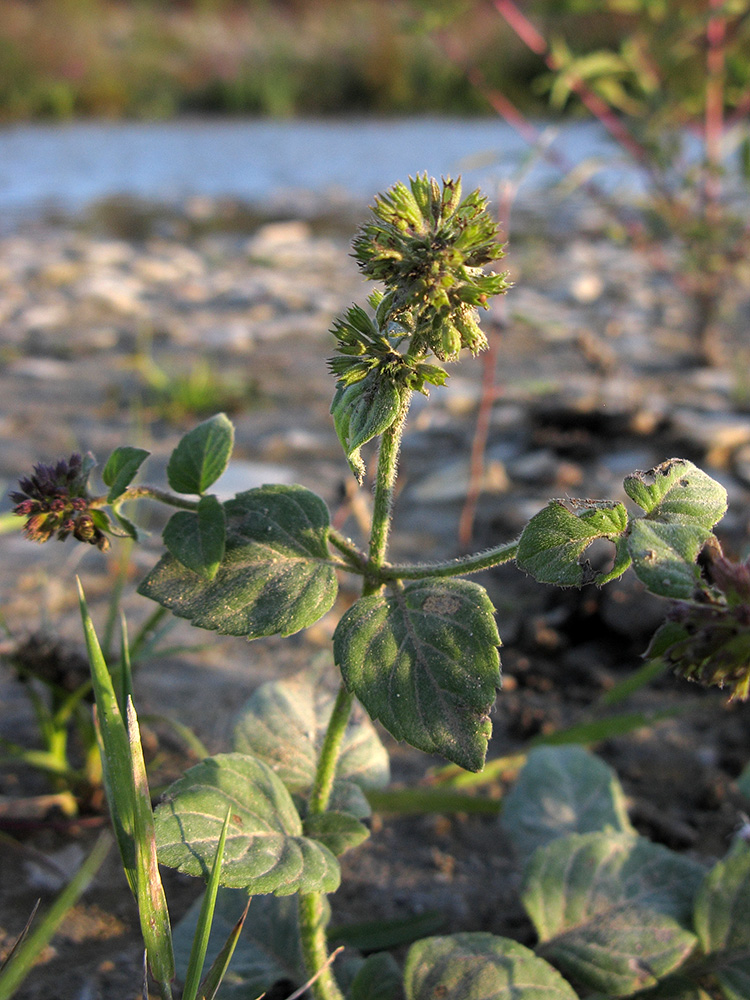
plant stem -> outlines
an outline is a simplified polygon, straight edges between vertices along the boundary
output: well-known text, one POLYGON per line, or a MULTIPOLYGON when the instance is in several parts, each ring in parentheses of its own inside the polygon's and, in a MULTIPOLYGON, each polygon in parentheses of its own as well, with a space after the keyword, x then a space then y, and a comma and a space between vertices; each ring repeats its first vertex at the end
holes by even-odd
POLYGON ((306 968, 314 973, 323 970, 313 983, 311 989, 316 1000, 344 1000, 330 967, 327 947, 326 928, 326 910, 323 893, 312 893, 299 896, 299 913, 302 949, 306 968))
POLYGON ((386 556, 390 523, 390 515, 402 434, 411 399, 411 393, 405 395, 398 415, 391 426, 383 433, 379 452, 369 551, 369 567, 373 572, 366 577, 362 596, 367 596, 379 590, 382 585, 380 574, 386 556))
MULTIPOLYGON (((130 487, 114 502, 118 508, 122 503, 141 498, 151 499, 174 507, 194 512, 198 507, 198 501, 188 499, 158 488, 145 485, 130 487)), ((92 499, 89 504, 92 509, 107 505, 107 495, 92 499)))
POLYGON ((316 815, 325 812, 328 806, 342 744, 349 718, 353 701, 353 696, 343 683, 338 693, 327 728, 320 754, 317 767, 315 781, 310 798, 308 808, 309 814, 316 815))
POLYGON ((463 575, 483 570, 513 560, 516 556, 518 548, 518 539, 479 553, 445 562, 413 565, 385 564, 378 571, 379 580, 412 579, 421 579, 435 577, 449 577, 463 575))

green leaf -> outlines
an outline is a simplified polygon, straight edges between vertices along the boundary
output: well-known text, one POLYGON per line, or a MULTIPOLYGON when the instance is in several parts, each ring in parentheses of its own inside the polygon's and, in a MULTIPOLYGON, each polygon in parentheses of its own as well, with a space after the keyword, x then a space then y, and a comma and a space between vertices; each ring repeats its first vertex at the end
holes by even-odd
MULTIPOLYGON (((220 993, 221 1000, 248 1000, 272 989, 276 983, 286 979, 299 986, 308 979, 301 948, 298 918, 298 901, 293 897, 257 896, 253 900, 220 993)), ((207 951, 207 962, 213 962, 241 916, 248 901, 248 894, 240 889, 219 889, 207 951)), ((184 979, 201 905, 199 897, 174 930, 175 958, 179 976, 184 979)))
MULTIPOLYGON (((252 897, 248 897, 245 908, 230 932, 224 944, 215 958, 200 985, 201 1000, 214 1000, 227 974, 228 969, 231 962, 245 922, 252 897)), ((215 907, 212 911, 209 932, 213 924, 215 911, 215 907)))
POLYGON ((728 1000, 745 1000, 750 994, 750 845, 738 836, 726 857, 715 865, 706 877, 697 897, 695 905, 694 923, 703 951, 715 959, 714 971, 728 1000))
POLYGON ((599 991, 608 996, 625 996, 656 984, 658 980, 680 966, 695 947, 697 937, 688 929, 694 896, 703 877, 703 869, 697 862, 629 833, 610 832, 575 834, 556 840, 535 852, 525 874, 521 898, 540 938, 539 952, 586 992, 599 991))
POLYGON ((170 518, 163 532, 162 538, 167 549, 183 566, 208 580, 214 579, 224 555, 226 535, 226 519, 223 506, 214 495, 208 495, 201 498, 196 512, 179 511, 170 518))
POLYGON ((475 1000, 577 1000, 575 992, 554 968, 527 948, 513 941, 486 933, 476 932, 429 938, 414 944, 408 952, 404 977, 407 1000, 434 1000, 438 997, 475 1000))
POLYGON ((517 780, 505 798, 500 822, 512 840, 521 858, 527 862, 537 848, 569 834, 608 830, 625 833, 635 833, 628 819, 624 793, 615 773, 599 758, 579 746, 540 747, 532 750, 517 780))
POLYGON ((221 413, 200 424, 182 438, 170 456, 167 468, 167 476, 169 484, 176 492, 184 494, 202 494, 225 470, 233 448, 234 436, 234 427, 225 414, 221 413))
POLYGON ((498 646, 500 641, 493 616, 495 612, 484 588, 464 580, 429 580, 412 582, 389 597, 373 595, 359 599, 342 618, 334 634, 334 654, 348 688, 358 697, 372 718, 379 719, 394 737, 426 752, 440 754, 470 771, 482 769, 491 728, 489 715, 500 681, 498 646))
MULTIPOLYGON (((314 668, 284 680, 268 682, 257 689, 242 710, 234 734, 234 749, 250 754, 266 762, 292 793, 307 793, 313 786, 319 757, 336 696, 327 684, 322 668, 314 668)), ((355 704, 346 730, 336 768, 337 783, 341 781, 354 782, 363 788, 384 788, 390 780, 388 755, 372 723, 361 708, 355 704)))
POLYGON ((340 876, 338 864, 328 849, 303 835, 302 823, 289 793, 283 784, 265 764, 242 754, 225 754, 209 758, 190 769, 168 791, 163 802, 156 810, 156 828, 160 862, 191 875, 206 877, 211 868, 227 808, 231 806, 232 813, 220 879, 222 885, 246 889, 249 894, 273 893, 283 895, 299 892, 332 892, 338 887, 340 876))
POLYGON ((163 886, 158 867, 153 813, 143 754, 138 721, 132 699, 129 695, 127 701, 127 725, 134 790, 134 828, 137 899, 140 924, 150 970, 155 980, 163 987, 169 984, 174 977, 174 962, 170 918, 163 886))
POLYGON ((102 472, 103 481, 110 489, 106 500, 110 504, 123 494, 132 481, 141 465, 150 454, 147 450, 128 446, 124 446, 116 449, 109 457, 102 472))
POLYGON ((710 531, 727 511, 727 494, 724 488, 692 463, 681 459, 671 459, 647 472, 636 472, 624 480, 625 491, 647 514, 648 519, 667 523, 692 524, 710 531))
POLYGON ((361 484, 366 468, 360 456, 360 450, 363 445, 392 425, 399 413, 402 403, 402 391, 380 371, 373 371, 361 380, 349 385, 338 385, 331 408, 336 431, 352 471, 361 484))
POLYGON ((627 512, 621 503, 586 500, 551 500, 547 506, 530 520, 520 537, 516 559, 518 566, 540 582, 564 586, 581 586, 588 583, 601 583, 621 575, 629 565, 629 555, 618 545, 615 568, 606 574, 597 574, 588 563, 581 563, 580 556, 596 538, 606 538, 617 543, 627 528, 627 512))
POLYGON ((299 486, 264 486, 238 495, 223 506, 228 520, 225 557, 214 578, 208 582, 184 567, 172 554, 165 555, 138 588, 139 593, 156 601, 199 627, 249 638, 275 634, 289 635, 314 623, 332 607, 337 591, 336 571, 327 564, 328 512, 321 498, 299 486))
POLYGON ((353 980, 347 1000, 403 1000, 404 996, 403 985, 403 978, 398 964, 390 954, 381 952, 367 957, 353 980))
POLYGON ((638 518, 631 522, 627 545, 636 575, 652 593, 671 598, 689 600, 695 599, 706 588, 696 561, 700 552, 711 533, 706 529, 694 524, 668 523, 650 521, 646 518, 638 518))
POLYGON ((409 945, 427 935, 437 934, 446 924, 446 916, 438 911, 432 910, 403 918, 380 919, 346 924, 328 928, 328 939, 331 944, 343 944, 347 947, 364 952, 380 951, 409 945))
POLYGON ((343 812, 329 810, 324 813, 307 816, 303 822, 303 828, 305 835, 325 845, 332 854, 337 857, 364 842, 369 836, 369 829, 353 815, 343 812))

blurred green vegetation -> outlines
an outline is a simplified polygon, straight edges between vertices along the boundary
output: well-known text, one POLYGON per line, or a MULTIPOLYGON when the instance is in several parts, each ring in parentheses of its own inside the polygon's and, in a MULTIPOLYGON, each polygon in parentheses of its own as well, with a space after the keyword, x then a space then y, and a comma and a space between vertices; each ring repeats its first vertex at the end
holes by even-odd
POLYGON ((507 32, 494 11, 483 4, 453 0, 429 4, 404 0, 181 0, 3 0, 0 21, 0 121, 81 117, 161 119, 181 114, 247 114, 267 116, 430 113, 467 115, 489 113, 489 107, 456 66, 446 59, 433 35, 443 8, 463 8, 467 16, 451 18, 447 29, 468 60, 479 66, 490 84, 501 88, 528 111, 542 111, 548 106, 528 85, 539 69, 533 57, 507 32))

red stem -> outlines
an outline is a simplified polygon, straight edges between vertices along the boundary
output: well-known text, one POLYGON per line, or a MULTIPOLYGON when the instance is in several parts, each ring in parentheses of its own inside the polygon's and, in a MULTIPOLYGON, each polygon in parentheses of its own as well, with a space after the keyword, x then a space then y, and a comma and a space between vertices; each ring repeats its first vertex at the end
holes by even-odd
POLYGON ((724 107, 724 79, 726 47, 726 19, 718 13, 725 0, 709 0, 709 6, 712 13, 708 22, 706 31, 707 43, 707 75, 705 109, 705 142, 706 164, 704 184, 704 191, 707 215, 713 214, 720 196, 720 168, 722 156, 721 148, 724 123, 723 119, 724 107))

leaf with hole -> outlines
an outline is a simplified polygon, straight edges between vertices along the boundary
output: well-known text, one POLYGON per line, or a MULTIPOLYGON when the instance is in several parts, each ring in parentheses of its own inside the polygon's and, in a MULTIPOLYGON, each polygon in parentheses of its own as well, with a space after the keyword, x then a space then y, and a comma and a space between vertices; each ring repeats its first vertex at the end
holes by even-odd
POLYGON ((171 554, 165 555, 137 589, 139 593, 156 601, 198 627, 251 639, 272 634, 289 635, 314 623, 332 607, 337 591, 336 571, 327 562, 328 511, 320 497, 299 486, 265 486, 242 493, 224 504, 227 526, 225 556, 213 580, 207 581, 185 567, 171 554))
POLYGON ((529 949, 511 940, 480 932, 429 938, 414 944, 409 951, 404 972, 406 1000, 433 1000, 438 997, 474 1000, 578 1000, 572 988, 553 967, 529 949))
POLYGON ((530 520, 520 537, 516 559, 517 565, 540 582, 563 586, 581 586, 591 582, 602 583, 622 575, 629 566, 630 558, 620 542, 628 523, 626 508, 620 503, 585 500, 551 500, 547 506, 530 520), (588 563, 581 563, 581 556, 594 540, 604 538, 616 543, 616 557, 613 569, 605 574, 597 574, 588 563))
POLYGON ((497 648, 500 643, 491 602, 483 588, 466 580, 428 580, 413 582, 389 596, 378 594, 360 598, 341 619, 334 635, 334 654, 348 688, 358 697, 372 718, 380 720, 394 737, 428 753, 438 753, 469 770, 481 770, 491 732, 489 712, 500 684, 499 656, 497 648))
POLYGON ((299 892, 336 891, 340 876, 338 864, 328 849, 303 834, 302 823, 289 793, 278 777, 262 762, 241 754, 222 754, 207 759, 187 771, 167 792, 155 815, 160 863, 194 876, 205 877, 210 869, 228 806, 232 809, 220 879, 222 885, 246 889, 249 894, 273 893, 283 895, 299 892))
POLYGON ((573 983, 583 985, 585 993, 596 991, 618 998, 650 987, 682 964, 698 942, 689 928, 694 897, 705 871, 697 862, 630 833, 606 832, 574 834, 555 840, 535 852, 525 872, 521 899, 540 937, 539 953, 559 968, 573 983))
POLYGON ((167 468, 167 476, 169 484, 176 492, 184 494, 201 494, 225 472, 232 451, 234 442, 234 427, 225 414, 220 413, 200 424, 183 437, 171 454, 167 468))
POLYGON ((727 492, 722 486, 689 461, 681 459, 671 459, 646 472, 636 472, 624 479, 625 492, 646 512, 648 520, 657 520, 666 524, 692 524, 710 531, 727 511, 727 492))

